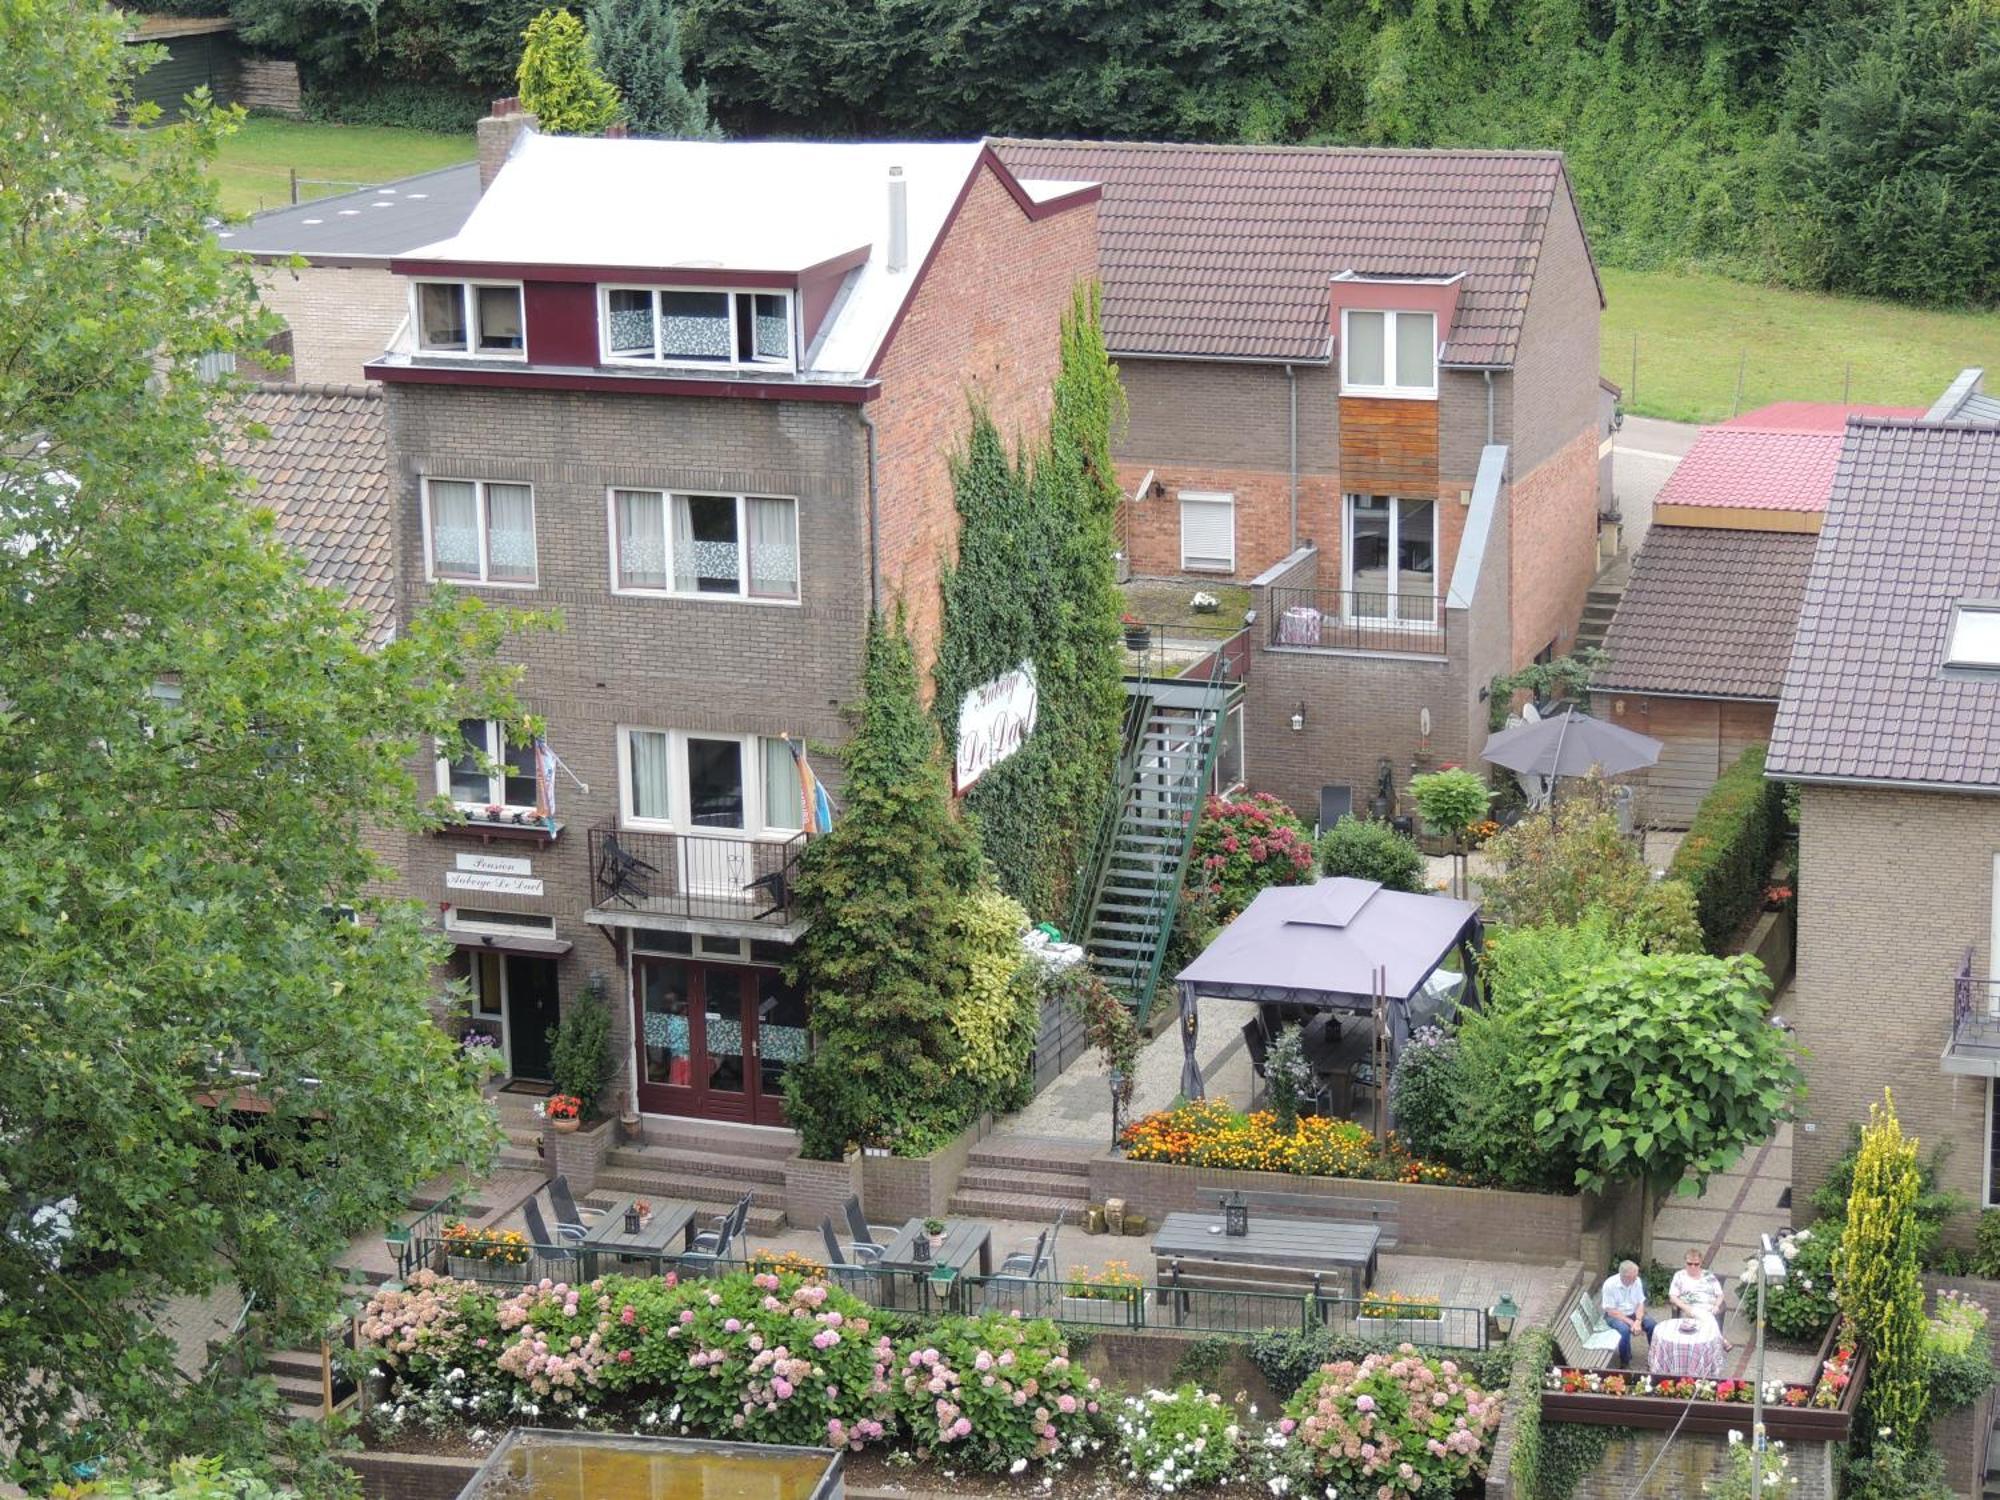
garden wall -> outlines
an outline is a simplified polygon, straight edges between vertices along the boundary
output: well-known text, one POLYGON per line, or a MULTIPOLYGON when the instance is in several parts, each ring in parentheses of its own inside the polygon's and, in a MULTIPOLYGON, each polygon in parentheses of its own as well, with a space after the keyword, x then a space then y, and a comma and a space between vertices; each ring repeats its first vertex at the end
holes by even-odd
POLYGON ((1763 913, 1747 932, 1741 950, 1757 958, 1769 976, 1774 994, 1783 989, 1793 973, 1796 944, 1796 917, 1792 907, 1781 911, 1763 913))
POLYGON ((1093 1203, 1117 1196, 1156 1224, 1168 1211, 1215 1211, 1219 1196, 1232 1190, 1326 1197, 1333 1213, 1339 1199, 1393 1201, 1398 1209, 1397 1249, 1405 1252, 1546 1263, 1579 1260, 1589 1267, 1607 1263, 1613 1249, 1638 1243, 1637 1193, 1554 1195, 1488 1189, 1367 1181, 1136 1162, 1107 1154, 1090 1162, 1090 1195, 1093 1203))
POLYGON ((606 1155, 613 1143, 616 1121, 606 1120, 573 1132, 558 1131, 551 1126, 545 1127, 544 1138, 551 1173, 565 1176, 572 1192, 581 1197, 592 1190, 606 1155))
POLYGON ((989 1114, 944 1146, 922 1158, 864 1155, 862 1162, 862 1192, 865 1211, 870 1223, 891 1224, 913 1218, 944 1217, 971 1150, 991 1132, 993 1121, 989 1114))
MULTIPOLYGON (((1987 1467, 1988 1444, 2000 1398, 2000 1391, 1990 1391, 1980 1401, 1934 1416, 1930 1441, 1946 1462, 1946 1478, 1956 1494, 1975 1498, 1982 1494, 1987 1467)), ((1949 1289, 1993 1309, 2000 1309, 2000 1281, 1970 1277, 1945 1277, 1927 1275, 1923 1278, 1927 1299, 1934 1301, 1938 1292, 1949 1289)))
POLYGON ((370 1451, 343 1455, 340 1461, 359 1477, 362 1495, 368 1500, 454 1500, 478 1469, 483 1459, 477 1457, 370 1451))
MULTIPOLYGON (((1706 1483, 1722 1479, 1728 1472, 1728 1439, 1726 1434, 1682 1432, 1669 1443, 1669 1432, 1616 1429, 1601 1462, 1575 1485, 1571 1500, 1678 1500, 1703 1494, 1706 1483), (1651 1476, 1643 1490, 1636 1485, 1651 1468, 1651 1476)), ((1791 1477, 1796 1481, 1793 1500, 1834 1500, 1834 1444, 1824 1441, 1794 1439, 1786 1442, 1791 1477)), ((1748 1436, 1750 1412, 1745 1407, 1741 1429, 1748 1436)))

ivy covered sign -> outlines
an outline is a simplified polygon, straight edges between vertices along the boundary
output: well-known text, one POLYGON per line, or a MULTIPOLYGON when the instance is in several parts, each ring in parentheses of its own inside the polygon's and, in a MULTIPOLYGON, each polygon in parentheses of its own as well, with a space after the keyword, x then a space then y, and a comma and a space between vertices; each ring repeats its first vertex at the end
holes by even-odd
POLYGON ((1038 689, 1034 663, 1025 660, 1015 669, 966 693, 960 703, 956 740, 954 789, 962 795, 982 776, 1018 751, 1035 729, 1038 710, 1038 689))

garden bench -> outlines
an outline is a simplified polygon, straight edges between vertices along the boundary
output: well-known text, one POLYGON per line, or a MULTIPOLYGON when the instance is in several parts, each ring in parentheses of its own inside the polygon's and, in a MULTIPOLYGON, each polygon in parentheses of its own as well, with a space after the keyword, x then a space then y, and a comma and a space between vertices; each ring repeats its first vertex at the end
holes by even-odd
POLYGON ((1617 1345, 1616 1335, 1604 1318, 1596 1295, 1587 1287, 1578 1293, 1566 1310, 1556 1329, 1556 1345, 1563 1364, 1577 1368, 1594 1370, 1609 1368, 1615 1358, 1617 1345))
POLYGON ((1197 1259, 1189 1256, 1157 1256, 1155 1301, 1174 1326, 1228 1327, 1233 1331, 1264 1327, 1296 1327, 1305 1298, 1313 1299, 1314 1321, 1328 1321, 1336 1308, 1349 1299, 1348 1277, 1297 1266, 1197 1259))

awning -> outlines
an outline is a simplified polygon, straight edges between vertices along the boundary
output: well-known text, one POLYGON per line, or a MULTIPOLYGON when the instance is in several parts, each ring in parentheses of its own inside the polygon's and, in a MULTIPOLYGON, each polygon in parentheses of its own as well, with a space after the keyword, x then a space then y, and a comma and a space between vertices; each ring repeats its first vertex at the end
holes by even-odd
POLYGON ((572 943, 567 939, 538 937, 523 934, 487 933, 448 930, 448 934, 457 948, 473 950, 490 950, 525 955, 559 957, 571 951, 572 943))

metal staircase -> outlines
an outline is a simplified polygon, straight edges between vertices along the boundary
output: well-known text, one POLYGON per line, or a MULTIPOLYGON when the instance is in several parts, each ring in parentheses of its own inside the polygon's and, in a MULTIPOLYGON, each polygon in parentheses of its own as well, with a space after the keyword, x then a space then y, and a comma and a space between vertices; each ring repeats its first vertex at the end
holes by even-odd
POLYGON ((1213 774, 1221 718, 1233 695, 1244 656, 1241 636, 1218 647, 1188 674, 1165 680, 1142 674, 1128 681, 1127 731, 1116 789, 1078 884, 1071 925, 1087 952, 1094 971, 1136 1011, 1143 1026, 1156 990, 1177 915, 1189 851, 1213 774))

